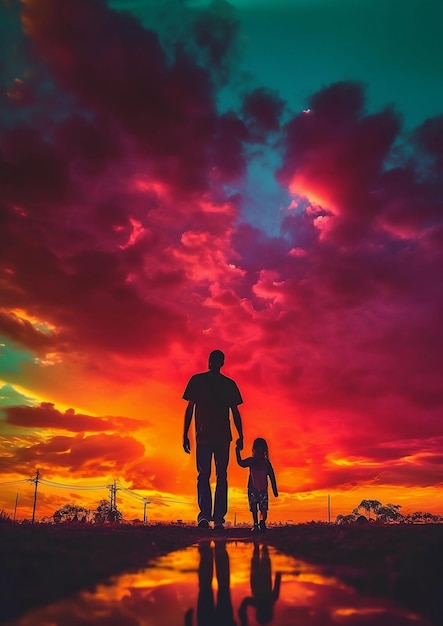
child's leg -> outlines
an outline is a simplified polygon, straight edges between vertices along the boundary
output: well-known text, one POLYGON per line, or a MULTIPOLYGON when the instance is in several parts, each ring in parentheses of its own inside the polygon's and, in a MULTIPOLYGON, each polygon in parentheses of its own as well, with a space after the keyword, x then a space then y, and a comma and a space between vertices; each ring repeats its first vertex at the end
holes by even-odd
POLYGON ((268 504, 268 496, 267 492, 261 492, 260 502, 259 503, 259 507, 261 518, 264 522, 265 522, 267 518, 268 504))
POLYGON ((259 525, 260 529, 262 532, 266 531, 266 524, 268 508, 268 496, 267 492, 263 492, 262 495, 260 502, 260 507, 261 520, 259 525))
POLYGON ((260 532, 260 527, 258 521, 258 507, 256 502, 254 508, 251 508, 252 515, 253 519, 253 524, 252 533, 256 534, 260 532))
POLYGON ((266 510, 261 510, 261 519, 259 523, 259 528, 261 532, 267 531, 266 530, 266 526, 267 512, 266 510))
POLYGON ((253 522, 255 526, 258 524, 258 513, 256 505, 255 508, 251 511, 253 519, 253 522))
POLYGON ((249 506, 253 519, 254 528, 258 528, 258 504, 256 500, 255 494, 253 491, 249 491, 248 494, 249 506))

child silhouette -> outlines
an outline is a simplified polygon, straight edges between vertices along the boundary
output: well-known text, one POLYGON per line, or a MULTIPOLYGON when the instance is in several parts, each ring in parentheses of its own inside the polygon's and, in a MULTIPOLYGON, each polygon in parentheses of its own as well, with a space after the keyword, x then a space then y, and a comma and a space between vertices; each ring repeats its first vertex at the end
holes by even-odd
POLYGON ((249 467, 248 490, 248 494, 249 508, 252 514, 253 520, 253 524, 252 533, 265 532, 268 509, 268 478, 271 484, 274 496, 278 498, 278 493, 275 475, 269 456, 268 446, 266 440, 262 438, 256 438, 253 443, 252 452, 252 456, 244 459, 241 456, 240 447, 236 445, 236 456, 238 464, 242 467, 249 467), (259 511, 261 518, 259 523, 258 516, 259 511))
POLYGON ((247 609, 249 605, 255 607, 256 613, 256 621, 260 624, 268 624, 272 621, 273 615, 273 607, 279 596, 281 580, 281 573, 277 572, 275 576, 274 587, 272 585, 272 577, 271 562, 267 546, 263 545, 260 552, 260 547, 258 543, 255 543, 251 565, 251 572, 250 581, 252 597, 246 597, 242 602, 239 609, 240 626, 247 626, 247 609))

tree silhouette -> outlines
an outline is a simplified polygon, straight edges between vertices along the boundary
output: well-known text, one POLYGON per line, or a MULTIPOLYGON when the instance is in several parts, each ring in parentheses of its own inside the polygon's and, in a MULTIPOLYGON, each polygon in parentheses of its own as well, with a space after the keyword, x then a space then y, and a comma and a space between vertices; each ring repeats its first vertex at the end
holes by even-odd
POLYGON ((433 514, 429 512, 416 511, 410 514, 405 517, 405 521, 412 523, 443 523, 443 517, 439 515, 433 514))
POLYGON ((376 521, 383 523, 391 523, 395 522, 410 523, 443 523, 443 517, 432 513, 419 511, 404 515, 398 510, 403 507, 398 504, 389 503, 384 505, 377 500, 372 500, 366 499, 361 501, 359 505, 353 509, 352 513, 347 515, 339 514, 336 518, 336 524, 347 524, 362 521, 359 518, 367 519, 359 515, 362 508, 367 514, 370 520, 372 511, 374 513, 376 521))
POLYGON ((116 507, 112 507, 109 501, 103 498, 100 502, 96 510, 93 515, 94 523, 118 523, 122 521, 122 514, 116 507))
POLYGON ((379 509, 382 505, 382 503, 377 500, 369 500, 365 499, 361 501, 361 502, 357 507, 357 513, 359 513, 360 509, 361 509, 365 510, 368 514, 368 518, 371 519, 371 511, 373 512, 376 517, 379 509))
POLYGON ((402 505, 397 505, 389 503, 379 507, 377 513, 377 520, 386 523, 390 522, 401 521, 404 519, 403 515, 399 511, 402 505))
POLYGON ((353 523, 357 521, 358 515, 356 511, 358 510, 354 509, 354 511, 350 514, 345 515, 341 514, 337 515, 336 520, 336 524, 349 524, 353 523))
POLYGON ((86 508, 77 505, 71 504, 66 504, 57 510, 53 513, 52 518, 55 523, 78 522, 86 522, 89 512, 86 508))

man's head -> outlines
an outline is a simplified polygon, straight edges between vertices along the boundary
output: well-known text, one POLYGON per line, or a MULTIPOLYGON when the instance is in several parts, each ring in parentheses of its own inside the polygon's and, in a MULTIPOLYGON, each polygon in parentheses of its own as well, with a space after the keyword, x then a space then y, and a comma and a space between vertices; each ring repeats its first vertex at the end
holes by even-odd
POLYGON ((223 352, 219 350, 213 350, 209 355, 208 364, 210 372, 219 372, 220 368, 223 366, 225 357, 223 352))

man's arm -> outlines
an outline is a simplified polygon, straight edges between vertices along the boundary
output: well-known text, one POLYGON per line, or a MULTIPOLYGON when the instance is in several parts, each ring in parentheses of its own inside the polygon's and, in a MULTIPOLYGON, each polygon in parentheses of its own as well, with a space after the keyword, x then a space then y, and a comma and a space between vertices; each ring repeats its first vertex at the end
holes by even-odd
POLYGON ((269 477, 271 484, 272 490, 275 497, 278 497, 278 492, 276 480, 274 471, 271 463, 269 463, 269 477))
POLYGON ((237 463, 242 467, 248 467, 250 466, 249 459, 242 459, 239 446, 238 443, 235 448, 237 463))
POLYGON ((242 421, 238 406, 234 405, 236 406, 231 406, 231 408, 234 424, 237 430, 239 438, 237 439, 236 444, 241 451, 243 448, 243 438, 242 421))
POLYGON ((193 417, 195 403, 190 400, 186 408, 184 416, 183 442, 183 448, 186 453, 190 453, 190 443, 188 435, 189 428, 193 417))

